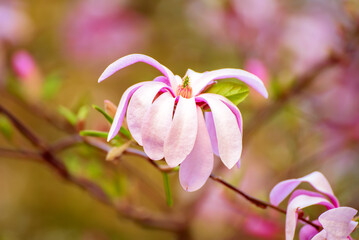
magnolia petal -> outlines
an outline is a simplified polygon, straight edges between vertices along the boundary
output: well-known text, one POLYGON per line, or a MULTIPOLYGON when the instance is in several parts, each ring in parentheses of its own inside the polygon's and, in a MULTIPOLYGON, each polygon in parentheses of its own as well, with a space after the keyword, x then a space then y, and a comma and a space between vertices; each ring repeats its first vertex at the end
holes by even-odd
POLYGON ((114 62, 107 67, 102 74, 99 79, 98 82, 100 82, 112 75, 121 69, 138 62, 143 62, 148 64, 158 69, 164 76, 168 78, 171 83, 171 87, 175 87, 174 82, 174 76, 172 72, 166 67, 154 59, 148 56, 141 54, 130 54, 119 59, 114 62))
POLYGON ((334 206, 337 207, 339 206, 339 203, 333 192, 329 183, 323 174, 319 172, 315 171, 315 172, 309 174, 301 178, 295 179, 291 179, 283 181, 277 184, 272 190, 270 194, 270 202, 274 205, 279 205, 301 182, 307 182, 313 186, 316 190, 327 195, 332 201, 334 206))
POLYGON ((160 90, 167 87, 166 85, 160 82, 151 82, 151 84, 146 84, 133 94, 133 95, 128 106, 127 115, 127 124, 129 129, 134 139, 138 142, 141 146, 142 144, 141 130, 145 114, 152 104, 153 100, 160 90))
POLYGON ((197 190, 203 186, 210 175, 212 171, 213 167, 213 154, 210 140, 209 136, 203 116, 201 108, 197 106, 197 111, 198 127, 196 139, 194 146, 191 152, 180 165, 179 174, 180 183, 183 188, 187 191, 191 192, 197 190))
POLYGON ((144 150, 148 157, 154 160, 159 160, 163 158, 164 154, 163 150, 165 138, 166 138, 169 132, 171 125, 174 105, 175 99, 169 92, 165 92, 156 99, 150 108, 145 115, 144 120, 142 127, 142 141, 144 150))
POLYGON ((205 112, 205 120, 208 131, 210 137, 213 153, 219 156, 218 143, 217 137, 216 135, 216 131, 214 123, 213 115, 212 112, 205 112))
POLYGON ((238 124, 239 127, 241 132, 243 133, 243 121, 241 113, 236 105, 235 105, 229 100, 223 96, 216 94, 210 93, 206 93, 204 94, 199 95, 202 96, 210 96, 214 98, 216 98, 220 100, 227 105, 227 106, 233 113, 236 116, 238 124))
POLYGON ((262 81, 255 75, 244 70, 227 68, 225 69, 221 69, 207 72, 203 73, 201 77, 191 81, 191 85, 193 90, 193 94, 196 95, 205 89, 206 86, 216 80, 228 78, 236 78, 242 81, 253 88, 266 98, 268 98, 268 93, 262 81))
MULTIPOLYGON (((320 197, 325 198, 325 196, 324 195, 320 193, 307 190, 299 189, 300 190, 296 190, 292 193, 288 202, 290 202, 296 197, 300 195, 305 195, 313 197, 320 197)), ((333 204, 331 208, 334 208, 334 206, 333 204)))
POLYGON ((312 238, 310 239, 313 240, 327 240, 327 232, 324 230, 321 231, 312 238))
POLYGON ((294 236, 297 222, 298 214, 298 210, 305 208, 309 206, 319 204, 323 205, 327 207, 332 206, 332 205, 329 201, 324 198, 319 197, 315 197, 304 195, 300 195, 295 198, 288 204, 286 216, 286 240, 292 240, 294 236))
MULTIPOLYGON (((317 233, 318 235, 318 230, 312 226, 308 224, 307 224, 305 225, 301 228, 301 229, 299 233, 299 240, 311 240, 317 233)), ((315 223, 318 221, 313 222, 315 223)))
POLYGON ((176 108, 170 130, 164 144, 164 153, 165 159, 167 163, 170 167, 175 167, 183 161, 192 150, 196 139, 197 133, 197 115, 195 99, 193 98, 187 99, 180 96, 176 108))
POLYGON ((116 112, 115 117, 114 119, 108 135, 107 141, 109 141, 116 136, 120 129, 126 112, 129 100, 136 91, 141 87, 146 84, 151 82, 140 82, 130 87, 126 90, 122 96, 116 112))
POLYGON ((337 208, 331 209, 321 214, 318 219, 321 224, 322 224, 323 228, 327 233, 327 240, 345 240, 350 234, 354 229, 351 223, 353 218, 358 211, 355 209, 348 207, 341 207, 337 208))
POLYGON ((242 136, 236 117, 233 113, 227 106, 227 105, 220 100, 215 98, 208 94, 203 94, 196 97, 196 100, 206 102, 210 108, 212 112, 218 143, 218 149, 219 155, 222 161, 227 168, 231 169, 240 159, 242 151, 242 136))

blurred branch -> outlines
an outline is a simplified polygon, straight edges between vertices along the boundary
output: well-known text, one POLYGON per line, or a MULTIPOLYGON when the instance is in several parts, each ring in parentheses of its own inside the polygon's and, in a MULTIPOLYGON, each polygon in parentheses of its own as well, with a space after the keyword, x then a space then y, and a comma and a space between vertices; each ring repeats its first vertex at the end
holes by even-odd
POLYGON ((32 159, 38 159, 36 160, 42 159, 41 155, 37 152, 33 151, 29 151, 18 149, 10 149, 0 148, 0 156, 5 157, 23 158, 32 159))
POLYGON ((61 118, 56 114, 47 110, 42 106, 40 106, 35 103, 30 103, 12 94, 2 90, 1 89, 0 94, 5 95, 7 99, 9 99, 13 102, 25 109, 31 111, 31 113, 43 119, 50 124, 59 130, 68 132, 69 133, 73 133, 75 132, 75 128, 68 122, 64 119, 61 118))
MULTIPOLYGON (((115 203, 109 199, 109 198, 102 188, 95 183, 87 179, 74 176, 72 176, 60 159, 57 158, 52 151, 52 148, 44 142, 34 133, 29 129, 5 108, 0 104, 0 113, 4 114, 25 138, 41 151, 37 154, 33 152, 21 150, 17 150, 15 155, 14 150, 4 149, 0 149, 0 153, 4 153, 10 155, 22 157, 37 158, 41 159, 51 167, 56 173, 69 182, 85 190, 94 198, 115 210, 118 215, 124 217, 128 218, 143 226, 174 232, 182 232, 182 221, 166 216, 155 216, 151 213, 147 213, 136 209, 132 206, 122 203, 115 203)), ((57 150, 76 144, 78 139, 73 137, 73 140, 67 140, 57 144, 57 150)), ((92 146, 96 146, 104 150, 97 142, 88 141, 92 146)), ((133 153, 137 153, 134 150, 133 153)))
POLYGON ((294 80, 294 84, 288 89, 279 94, 275 100, 271 104, 259 109, 248 123, 246 129, 246 141, 244 142, 249 142, 253 135, 262 127, 279 111, 292 99, 301 93, 310 86, 319 75, 326 70, 342 60, 337 56, 331 55, 331 56, 315 66, 310 70, 303 75, 294 80))

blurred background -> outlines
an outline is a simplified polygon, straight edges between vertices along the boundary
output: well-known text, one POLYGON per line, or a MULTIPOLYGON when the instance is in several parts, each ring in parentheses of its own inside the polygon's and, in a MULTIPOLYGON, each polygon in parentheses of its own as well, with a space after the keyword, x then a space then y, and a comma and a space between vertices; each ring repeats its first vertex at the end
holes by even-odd
MULTIPOLYGON (((321 172, 327 177, 342 205, 359 209, 359 14, 359 2, 355 0, 174 0, 51 0, 0 0, 0 102, 38 135, 51 145, 75 133, 66 130, 73 114, 88 111, 88 116, 81 120, 81 128, 108 131, 109 123, 90 106, 95 103, 103 108, 105 99, 118 103, 124 90, 136 82, 151 80, 160 73, 143 64, 129 67, 100 84, 96 81, 104 69, 117 58, 132 53, 143 53, 153 57, 182 77, 188 68, 200 72, 228 67, 245 69, 261 77, 269 92, 269 99, 265 100, 253 91, 239 106, 244 119, 244 150, 241 167, 227 170, 220 163, 213 172, 251 195, 268 201, 270 191, 275 184, 285 179, 301 177, 316 170, 321 172)), ((93 180, 101 186, 112 199, 131 204, 158 214, 165 214, 186 219, 189 234, 181 239, 284 239, 284 216, 270 210, 260 210, 211 180, 198 192, 187 193, 180 187, 177 173, 170 174, 174 205, 167 207, 161 174, 147 162, 135 157, 123 157, 115 164, 105 163, 105 154, 83 144, 79 144, 58 153, 72 174, 93 180)), ((28 239, 33 240, 77 239, 83 240, 136 239, 178 239, 174 233, 144 227, 125 217, 118 216, 112 209, 98 202, 82 190, 61 179, 47 165, 22 157, 10 156, 0 152, 0 240, 28 239)), ((0 149, 34 149, 14 128, 5 117, 0 115, 0 149)), ((320 209, 310 208, 310 216, 318 216, 320 209)))

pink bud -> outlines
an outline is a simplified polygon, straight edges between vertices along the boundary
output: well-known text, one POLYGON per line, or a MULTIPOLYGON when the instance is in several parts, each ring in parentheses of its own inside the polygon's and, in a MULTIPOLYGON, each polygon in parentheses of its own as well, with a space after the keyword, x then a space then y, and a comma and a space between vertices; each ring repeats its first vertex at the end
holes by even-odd
POLYGON ((13 69, 18 77, 22 80, 27 81, 28 81, 34 77, 37 73, 37 67, 34 60, 31 55, 27 52, 23 50, 22 50, 15 53, 12 59, 12 63, 13 69))

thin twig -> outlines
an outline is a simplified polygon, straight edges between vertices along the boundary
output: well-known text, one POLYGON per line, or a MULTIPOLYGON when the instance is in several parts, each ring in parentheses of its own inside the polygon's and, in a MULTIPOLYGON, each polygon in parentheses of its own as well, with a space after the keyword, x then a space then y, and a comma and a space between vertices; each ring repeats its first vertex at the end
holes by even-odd
MULTIPOLYGON (((210 177, 213 180, 223 185, 227 188, 235 192, 243 197, 254 205, 263 209, 270 208, 284 214, 286 214, 286 210, 283 209, 269 203, 262 200, 257 199, 245 193, 239 189, 227 182, 221 178, 211 174, 210 177)), ((298 219, 314 227, 318 230, 322 229, 321 228, 321 227, 314 223, 308 220, 307 220, 301 216, 298 216, 298 219)))

